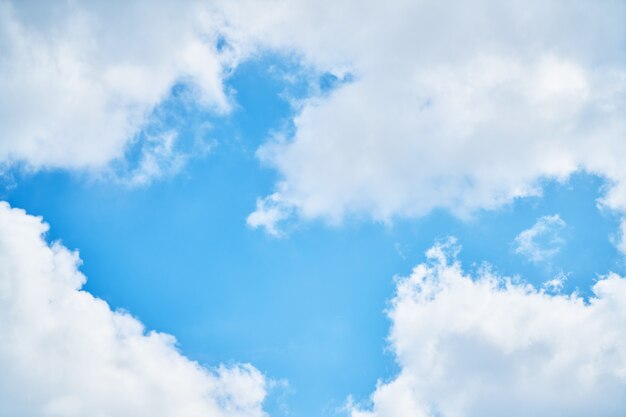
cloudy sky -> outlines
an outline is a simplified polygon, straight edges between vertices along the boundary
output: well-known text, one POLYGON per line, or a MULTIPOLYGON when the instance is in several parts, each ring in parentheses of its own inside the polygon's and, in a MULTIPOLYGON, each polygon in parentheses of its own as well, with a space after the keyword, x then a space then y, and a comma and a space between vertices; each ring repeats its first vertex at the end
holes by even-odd
POLYGON ((20 417, 378 417, 625 416, 626 409, 626 0, 519 0, 435 1, 191 0, 81 1, 0 0, 0 415, 20 417))

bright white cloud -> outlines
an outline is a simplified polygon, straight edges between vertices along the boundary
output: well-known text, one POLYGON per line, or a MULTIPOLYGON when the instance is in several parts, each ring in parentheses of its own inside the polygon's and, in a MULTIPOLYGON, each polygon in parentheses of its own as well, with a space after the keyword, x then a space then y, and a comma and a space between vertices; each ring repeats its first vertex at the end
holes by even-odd
POLYGON ((329 95, 304 100, 295 119, 295 133, 290 140, 269 143, 259 151, 260 158, 278 170, 282 177, 271 196, 258 210, 282 210, 284 215, 263 216, 269 229, 293 212, 305 219, 322 218, 334 223, 354 213, 385 221, 397 216, 420 216, 439 206, 465 216, 478 209, 499 207, 517 197, 539 194, 542 178, 564 179, 581 168, 613 180, 604 203, 609 207, 626 212, 626 171, 620 157, 626 153, 626 50, 625 2, 619 1, 588 2, 552 1, 456 1, 448 2, 400 1, 388 2, 347 0, 326 5, 310 0, 258 2, 229 2, 223 7, 231 25, 229 36, 249 44, 256 42, 267 47, 295 52, 321 71, 353 72, 352 80, 329 95))
MULTIPOLYGON (((147 117, 178 80, 195 86, 196 101, 222 112, 230 107, 223 86, 224 75, 250 54, 266 49, 296 54, 319 71, 328 71, 352 79, 329 95, 307 99, 299 105, 292 139, 270 142, 259 151, 259 156, 283 176, 270 196, 260 202, 248 223, 280 234, 280 223, 294 215, 338 222, 353 212, 386 221, 396 216, 420 216, 439 206, 465 217, 477 209, 499 207, 515 198, 540 193, 541 178, 563 179, 580 168, 606 177, 613 182, 602 204, 626 213, 626 172, 619 156, 625 154, 626 72, 625 2, 511 1, 505 4, 495 0, 445 2, 402 1, 386 2, 347 0, 326 5, 317 1, 252 0, 203 2, 199 0, 121 2, 63 2, 43 5, 28 1, 14 2, 0 1, 0 88, 4 92, 0 101, 0 164, 23 163, 29 167, 99 168, 122 156, 130 141, 148 122, 147 117), (219 51, 216 46, 221 35, 229 47, 219 51)), ((144 176, 173 170, 155 165, 182 161, 173 153, 171 158, 148 158, 129 183, 149 182, 144 176)))
POLYGON ((71 252, 59 243, 49 244, 42 238, 48 228, 40 218, 27 215, 24 211, 10 208, 6 203, 0 203, 0 349, 0 415, 19 417, 80 417, 84 416, 131 417, 141 416, 168 417, 261 417, 265 415, 261 407, 266 391, 265 377, 250 365, 224 366, 209 370, 181 355, 175 347, 175 339, 169 335, 145 330, 141 323, 127 313, 111 311, 107 303, 80 289, 86 280, 78 269, 80 262, 77 253, 71 252))
POLYGON ((463 272, 453 253, 456 245, 451 241, 428 250, 428 261, 416 267, 410 276, 399 280, 395 297, 388 313, 392 323, 390 342, 400 367, 399 376, 388 382, 380 382, 371 398, 372 405, 364 408, 352 407, 352 417, 432 417, 569 416, 623 416, 626 410, 626 329, 623 324, 626 319, 626 279, 612 273, 601 279, 593 287, 594 296, 587 302, 575 295, 552 295, 485 270, 473 277, 463 272))
POLYGON ((524 256, 532 262, 537 263, 548 261, 559 252, 562 246, 565 242, 561 235, 561 233, 566 226, 566 224, 557 213, 556 215, 546 216, 540 217, 532 227, 521 232, 514 240, 515 248, 516 253, 524 256))
POLYGON ((228 51, 219 52, 216 48, 220 25, 203 2, 194 0, 172 1, 99 2, 79 1, 42 2, 2 0, 0 4, 0 89, 0 164, 5 166, 20 163, 31 169, 55 167, 75 169, 101 169, 114 159, 122 157, 129 142, 150 122, 150 113, 168 94, 174 83, 183 82, 191 84, 195 102, 219 112, 228 111, 229 103, 222 85, 224 71, 233 64, 233 55, 228 51))

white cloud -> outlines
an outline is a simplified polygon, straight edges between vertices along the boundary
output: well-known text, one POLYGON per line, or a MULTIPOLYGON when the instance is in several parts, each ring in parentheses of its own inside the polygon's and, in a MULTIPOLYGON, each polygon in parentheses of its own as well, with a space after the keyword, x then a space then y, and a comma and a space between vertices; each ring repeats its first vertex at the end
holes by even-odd
POLYGON ((527 285, 484 271, 473 277, 464 273, 451 251, 456 247, 453 241, 435 246, 427 252, 428 261, 416 267, 410 276, 399 280, 396 294, 388 313, 392 323, 390 342, 400 366, 400 372, 393 380, 379 383, 371 398, 371 406, 361 408, 352 406, 352 417, 402 417, 437 416, 441 417, 552 416, 622 416, 626 410, 626 330, 623 324, 626 319, 626 279, 611 273, 593 285, 594 296, 587 302, 575 295, 551 295, 527 285))
MULTIPOLYGON (((269 143, 258 152, 261 158, 280 172, 282 179, 249 219, 249 224, 279 233, 279 223, 294 214, 303 219, 321 218, 335 223, 354 213, 385 221, 398 216, 420 216, 440 206, 465 217, 478 209, 499 207, 517 197, 539 194, 541 178, 563 179, 580 168, 606 177, 613 182, 602 204, 626 213, 626 172, 619 156, 625 153, 626 73, 624 2, 512 1, 505 4, 495 0, 438 2, 386 2, 347 0, 326 5, 317 1, 254 0, 203 2, 138 1, 133 3, 61 2, 43 5, 31 1, 0 2, 0 52, 5 58, 0 65, 0 126, 0 166, 19 162, 32 169, 49 167, 98 169, 123 156, 131 139, 149 122, 148 116, 178 80, 195 86, 196 101, 222 112, 230 108, 222 83, 225 76, 244 58, 263 49, 293 53, 318 70, 353 76, 333 93, 300 102, 292 139, 269 143), (229 47, 218 51, 217 41, 223 34, 229 47)), ((157 176, 169 168, 144 166, 130 182, 149 182, 142 176, 152 171, 157 176)), ((175 157, 148 161, 179 162, 175 157)))
POLYGON ((524 256, 532 262, 537 263, 548 261, 559 252, 565 242, 561 235, 561 233, 566 226, 566 224, 557 213, 556 215, 546 216, 540 217, 532 227, 521 232, 514 240, 515 248, 516 253, 524 256))
MULTIPOLYGON (((479 209, 493 209, 520 197, 539 194, 542 178, 564 179, 579 169, 605 176, 614 182, 604 201, 609 208, 626 211, 626 172, 620 156, 626 153, 626 70, 625 2, 513 1, 503 3, 497 0, 437 2, 409 1, 384 2, 347 0, 326 5, 316 1, 274 1, 225 2, 224 10, 231 24, 230 37, 280 50, 294 51, 321 71, 342 72, 349 68, 354 79, 329 95, 305 100, 294 120, 296 130, 291 140, 267 144, 259 153, 261 159, 275 167, 282 176, 270 198, 273 206, 295 212, 303 219, 322 218, 334 223, 353 213, 384 221, 400 216, 420 216, 439 206, 464 217, 479 209)), ((258 226, 276 227, 274 215, 258 226)))
POLYGON ((215 143, 199 140, 192 144, 189 149, 183 149, 176 144, 179 140, 179 136, 176 130, 170 130, 156 134, 145 134, 140 141, 141 150, 136 161, 123 160, 118 164, 103 172, 103 177, 112 178, 124 184, 131 186, 141 186, 149 184, 153 181, 178 174, 191 159, 204 156, 211 151, 215 143))
POLYGON ((77 269, 80 262, 77 253, 71 252, 59 243, 49 245, 42 236, 48 228, 40 219, 0 202, 0 324, 0 415, 19 417, 64 417, 81 416, 134 417, 138 416, 189 417, 223 416, 234 417, 261 417, 265 415, 261 407, 266 391, 265 377, 250 365, 222 366, 215 369, 207 369, 181 355, 175 347, 175 339, 169 335, 145 330, 140 322, 126 313, 112 311, 106 303, 81 289, 86 279, 77 269))
POLYGON ((229 102, 222 86, 224 72, 234 64, 232 52, 216 50, 220 24, 205 4, 195 0, 185 0, 180 2, 159 1, 111 2, 62 1, 56 2, 0 1, 0 54, 3 58, 0 64, 0 164, 5 165, 20 164, 30 169, 55 168, 84 169, 102 169, 112 160, 123 157, 128 144, 150 121, 150 113, 168 94, 174 83, 185 82, 192 86, 195 102, 219 112, 229 110, 229 102))
POLYGON ((275 199, 276 195, 272 195, 262 199, 257 199, 256 206, 256 210, 248 216, 246 221, 249 226, 255 228, 261 226, 265 228, 266 232, 275 237, 280 237, 284 233, 280 230, 279 225, 290 217, 287 207, 282 206, 279 201, 275 199))
POLYGON ((567 274, 561 271, 553 277, 544 282, 542 286, 543 290, 552 293, 558 293, 562 291, 566 282, 568 278, 567 274))

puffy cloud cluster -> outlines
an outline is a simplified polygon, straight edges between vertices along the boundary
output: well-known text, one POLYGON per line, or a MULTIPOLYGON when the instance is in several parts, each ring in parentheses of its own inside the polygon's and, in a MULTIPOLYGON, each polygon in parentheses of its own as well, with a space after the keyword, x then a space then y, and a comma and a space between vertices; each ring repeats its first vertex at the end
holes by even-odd
MULTIPOLYGON (((386 2, 347 0, 326 5, 314 0, 217 1, 61 2, 41 4, 30 1, 0 3, 0 88, 4 92, 0 101, 0 164, 22 163, 29 167, 100 168, 121 155, 145 125, 152 110, 167 96, 173 84, 183 81, 195 87, 195 100, 219 111, 228 111, 229 101, 223 87, 224 77, 242 59, 261 49, 294 54, 320 72, 331 72, 346 81, 330 94, 303 100, 294 119, 294 135, 284 140, 272 140, 258 152, 262 160, 279 171, 282 178, 270 196, 260 200, 248 223, 280 235, 280 223, 294 216, 340 222, 346 215, 355 213, 386 222, 396 216, 420 216, 440 206, 465 217, 478 209, 499 207, 517 197, 539 194, 542 178, 564 179, 580 169, 607 177, 611 184, 602 204, 626 213, 626 172, 619 156, 625 153, 626 114, 626 29, 623 24, 626 6, 622 1, 586 2, 519 0, 504 3, 494 0, 438 2, 414 1, 386 2)), ((187 156, 150 147, 129 182, 144 183, 166 171, 176 172, 187 156)))
POLYGON ((217 48, 220 24, 205 3, 196 0, 170 1, 101 2, 71 1, 46 2, 1 0, 0 5, 0 80, 0 165, 21 164, 31 169, 56 167, 74 169, 100 169, 116 158, 122 157, 129 143, 149 123, 152 110, 167 96, 175 83, 184 82, 192 86, 195 102, 221 112, 229 110, 229 103, 223 88, 224 71, 233 64, 232 53, 217 48))
POLYGON ((389 311, 392 327, 390 342, 401 369, 398 376, 391 381, 379 383, 371 398, 372 406, 363 408, 352 407, 352 417, 423 417, 569 416, 623 416, 626 409, 626 329, 623 324, 626 319, 626 279, 613 274, 603 277, 593 287, 594 296, 586 301, 576 295, 552 295, 522 283, 517 283, 484 270, 474 277, 464 273, 455 257, 456 247, 453 240, 436 246, 427 252, 428 261, 416 267, 410 276, 399 280, 396 294, 389 311))
POLYGON ((329 71, 341 78, 348 71, 353 77, 330 94, 305 100, 294 120, 294 137, 271 141, 259 151, 260 158, 283 175, 272 194, 258 204, 249 224, 274 230, 291 215, 339 222, 350 213, 386 221, 398 216, 420 216, 439 206, 464 217, 479 209, 494 209, 519 197, 540 194, 542 178, 562 180, 579 169, 607 177, 612 184, 603 203, 615 210, 626 211, 626 172, 620 156, 626 153, 626 50, 625 2, 516 1, 501 2, 496 0, 438 2, 426 1, 402 1, 386 2, 345 0, 324 8, 315 0, 257 2, 252 0, 224 5, 233 40, 239 35, 242 43, 257 43, 280 50, 294 51, 321 71, 329 71))
POLYGON ((262 403, 266 392, 266 379, 254 367, 245 365, 207 369, 181 355, 175 346, 175 339, 169 335, 145 330, 142 324, 127 313, 112 311, 107 303, 80 289, 86 278, 77 270, 80 262, 77 254, 56 243, 50 245, 42 238, 48 227, 40 219, 0 202, 0 415, 20 417, 78 417, 87 416, 128 417, 143 416, 166 417, 263 417, 262 403))

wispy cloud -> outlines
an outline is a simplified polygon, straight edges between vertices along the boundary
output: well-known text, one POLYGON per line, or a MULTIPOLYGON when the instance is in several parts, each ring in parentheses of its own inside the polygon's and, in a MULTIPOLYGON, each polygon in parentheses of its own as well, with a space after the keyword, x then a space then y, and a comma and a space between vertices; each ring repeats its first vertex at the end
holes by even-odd
POLYGON ((540 217, 532 227, 523 231, 514 239, 515 253, 525 256, 529 260, 534 263, 546 262, 552 259, 561 249, 565 242, 564 238, 560 235, 567 225, 558 214, 546 216, 540 217))

